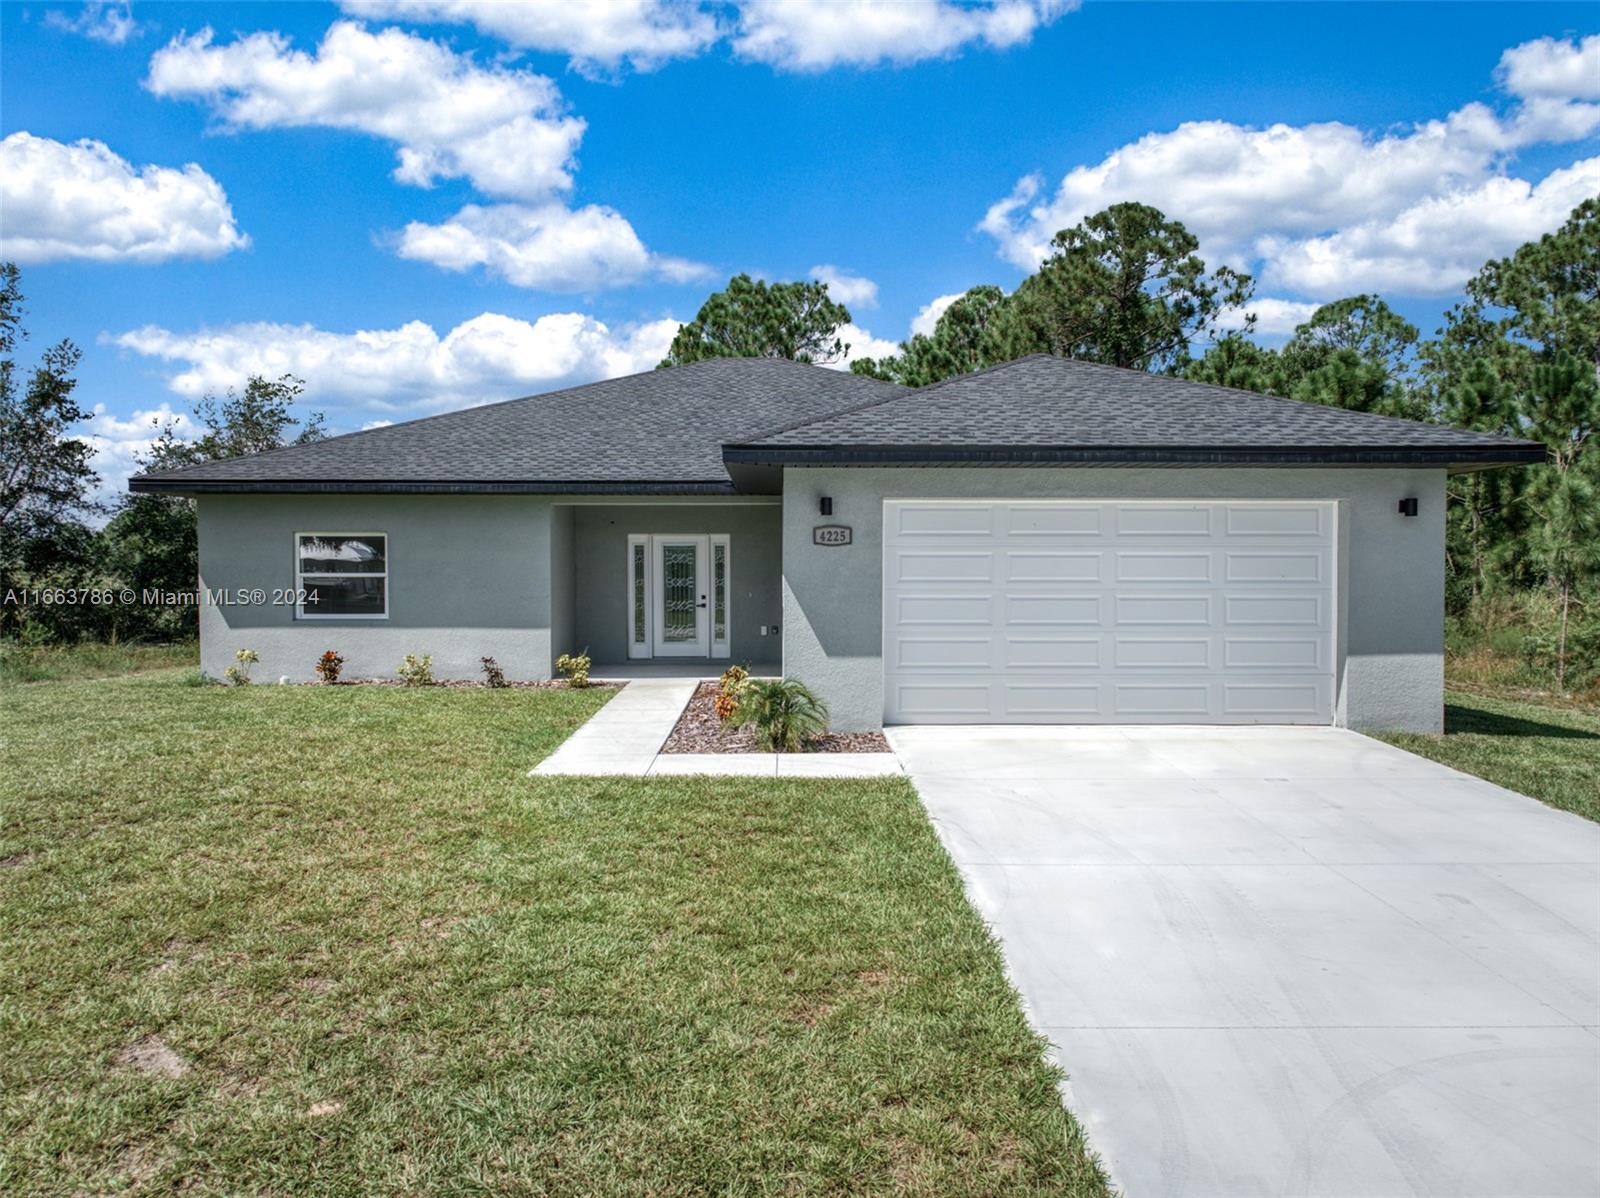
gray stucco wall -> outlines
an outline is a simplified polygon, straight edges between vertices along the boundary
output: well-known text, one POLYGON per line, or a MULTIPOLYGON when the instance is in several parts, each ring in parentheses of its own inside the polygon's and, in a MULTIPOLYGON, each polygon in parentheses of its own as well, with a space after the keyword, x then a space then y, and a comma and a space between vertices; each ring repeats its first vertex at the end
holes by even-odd
POLYGON ((1437 731, 1442 727, 1445 476, 1443 470, 1363 469, 1124 469, 790 468, 785 471, 783 537, 784 672, 809 684, 828 702, 836 729, 859 730, 880 727, 883 708, 882 616, 883 500, 893 498, 1316 499, 1337 501, 1339 535, 1336 723, 1343 726, 1437 731), (852 525, 854 541, 849 547, 813 546, 811 529, 820 522, 852 525), (1398 498, 1419 496, 1421 513, 1413 519, 1397 515, 1398 498), (834 516, 819 518, 817 500, 824 494, 834 499, 834 516))
POLYGON ((386 620, 296 620, 292 606, 254 605, 202 606, 200 613, 202 670, 219 677, 241 647, 254 649, 262 659, 252 674, 257 682, 312 679, 317 655, 330 647, 345 656, 350 677, 392 676, 405 654, 432 654, 436 677, 480 677, 480 657, 494 655, 511 678, 549 678, 552 654, 552 503, 542 496, 478 496, 243 495, 202 497, 198 503, 201 585, 209 590, 292 589, 295 581, 294 540, 295 532, 385 532, 389 539, 389 614, 386 620))
MULTIPOLYGON (((776 502, 675 504, 665 501, 652 504, 585 505, 574 507, 575 619, 574 649, 587 646, 595 662, 618 663, 627 661, 628 596, 627 591, 627 536, 639 533, 729 534, 731 578, 731 661, 776 664, 781 654, 780 634, 761 635, 760 627, 779 628, 783 609, 780 587, 782 511, 776 502)), ((557 640, 555 652, 569 651, 557 640)))
POLYGON ((551 509, 551 546, 550 563, 551 597, 550 650, 553 658, 576 650, 575 611, 576 595, 575 578, 575 524, 573 507, 557 505, 551 509))

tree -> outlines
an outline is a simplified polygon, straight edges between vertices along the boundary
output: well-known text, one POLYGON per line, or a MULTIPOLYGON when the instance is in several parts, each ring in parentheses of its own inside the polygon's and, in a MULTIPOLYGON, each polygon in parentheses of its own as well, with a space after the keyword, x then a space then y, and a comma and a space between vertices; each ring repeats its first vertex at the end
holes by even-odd
POLYGON ((1052 256, 1019 287, 986 336, 985 360, 1006 361, 1037 351, 1143 370, 1177 370, 1188 360, 1192 341, 1210 335, 1223 311, 1245 305, 1254 290, 1251 277, 1223 266, 1210 273, 1197 253, 1198 241, 1180 222, 1168 220, 1158 209, 1138 203, 1119 203, 1055 234, 1052 256))
POLYGON ((850 347, 838 337, 838 330, 852 319, 847 308, 829 298, 826 283, 807 281, 768 284, 741 274, 733 277, 726 288, 709 296, 693 320, 680 328, 659 368, 722 357, 773 357, 824 365, 845 357, 850 347))
POLYGON ((1529 527, 1528 553, 1557 596, 1559 615, 1556 663, 1557 688, 1565 688, 1571 608, 1577 591, 1600 572, 1600 472, 1590 443, 1600 419, 1600 387, 1592 366, 1562 349, 1553 359, 1534 366, 1526 407, 1529 431, 1547 443, 1551 460, 1530 482, 1526 501, 1534 518, 1529 527))
POLYGON ((1376 296, 1365 294, 1344 298, 1322 306, 1300 325, 1279 354, 1281 366, 1279 383, 1282 393, 1297 399, 1355 410, 1421 420, 1428 411, 1414 394, 1409 378, 1411 356, 1419 331, 1376 296))
POLYGON ((1008 300, 1001 288, 990 285, 981 285, 970 289, 951 303, 940 316, 931 335, 919 333, 900 343, 900 354, 880 359, 863 358, 850 363, 853 372, 918 388, 986 366, 984 347, 991 325, 1008 300))
MULTIPOLYGON (((305 388, 304 381, 286 373, 277 379, 251 375, 241 392, 229 391, 223 398, 208 394, 194 405, 195 415, 205 431, 191 442, 180 439, 172 422, 160 427, 150 451, 138 459, 142 471, 158 471, 318 440, 325 436, 323 414, 313 413, 300 424, 292 410, 305 388)), ((178 496, 135 494, 126 496, 102 533, 104 561, 109 569, 132 588, 181 591, 193 588, 198 576, 197 530, 194 501, 178 496)), ((173 625, 158 630, 169 633, 193 630, 194 608, 168 609, 173 625)))
POLYGON ((1284 394, 1282 363, 1276 351, 1261 347, 1241 333, 1231 332, 1215 341, 1200 358, 1187 361, 1182 370, 1183 377, 1195 381, 1270 394, 1284 394))
POLYGON ((85 415, 73 398, 81 351, 67 338, 46 350, 24 386, 19 386, 14 355, 17 342, 27 335, 22 327, 23 303, 19 270, 13 263, 0 264, 0 540, 10 561, 28 541, 50 537, 96 506, 90 495, 99 479, 91 464, 93 447, 69 434, 85 415))
MULTIPOLYGON (((1516 496, 1517 473, 1510 471, 1473 471, 1451 476, 1447 481, 1447 564, 1452 575, 1467 574, 1468 600, 1476 602, 1491 588, 1490 566, 1499 548, 1508 542, 1506 525, 1516 496)), ((1461 382, 1448 390, 1438 414, 1446 425, 1477 431, 1517 436, 1515 398, 1490 361, 1478 359, 1461 382)))

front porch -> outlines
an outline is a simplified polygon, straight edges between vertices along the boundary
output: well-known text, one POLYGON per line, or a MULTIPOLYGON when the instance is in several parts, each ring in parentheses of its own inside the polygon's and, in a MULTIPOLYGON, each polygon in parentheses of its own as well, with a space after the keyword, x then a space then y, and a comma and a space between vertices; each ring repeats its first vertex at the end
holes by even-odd
POLYGON ((687 498, 680 502, 595 501, 556 505, 552 511, 551 562, 551 655, 587 652, 593 662, 592 677, 605 680, 714 678, 730 664, 741 664, 760 674, 781 674, 781 504, 771 497, 687 498))

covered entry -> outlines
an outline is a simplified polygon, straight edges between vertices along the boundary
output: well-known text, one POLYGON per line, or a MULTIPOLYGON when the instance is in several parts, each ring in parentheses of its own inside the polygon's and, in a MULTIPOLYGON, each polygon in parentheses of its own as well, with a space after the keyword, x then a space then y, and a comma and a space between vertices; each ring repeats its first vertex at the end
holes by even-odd
POLYGON ((883 641, 886 721, 893 723, 1332 723, 1334 702, 1335 504, 1309 501, 885 501, 883 641))

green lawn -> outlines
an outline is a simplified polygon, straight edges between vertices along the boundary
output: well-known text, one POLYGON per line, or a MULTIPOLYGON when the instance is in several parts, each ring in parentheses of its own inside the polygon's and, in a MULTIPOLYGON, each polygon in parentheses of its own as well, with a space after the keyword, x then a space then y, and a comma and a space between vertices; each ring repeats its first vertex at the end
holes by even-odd
POLYGON ((1593 820, 1600 821, 1600 714, 1460 691, 1446 692, 1445 733, 1441 736, 1405 733, 1380 734, 1382 740, 1593 820))
POLYGON ((26 683, 112 676, 185 665, 198 668, 199 656, 197 641, 160 645, 132 643, 112 644, 93 642, 69 645, 27 646, 6 639, 0 642, 0 683, 26 683))
POLYGON ((197 687, 178 671, 0 688, 0 954, 0 1193, 171 1192, 206 1194, 498 1193, 535 1195, 1104 1194, 1104 1185, 1003 976, 999 958, 905 781, 527 779, 525 770, 607 698, 602 692, 197 687))

